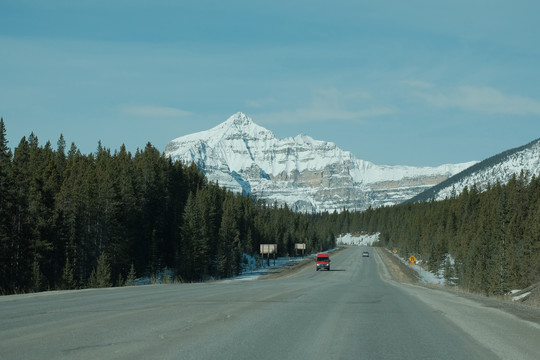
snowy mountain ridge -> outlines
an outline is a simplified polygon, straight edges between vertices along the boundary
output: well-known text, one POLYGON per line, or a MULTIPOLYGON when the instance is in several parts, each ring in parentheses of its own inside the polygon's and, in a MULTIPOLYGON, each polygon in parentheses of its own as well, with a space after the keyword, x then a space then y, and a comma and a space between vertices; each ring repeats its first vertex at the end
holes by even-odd
POLYGON ((376 165, 368 161, 358 159, 349 152, 340 149, 334 143, 314 139, 306 134, 282 139, 276 138, 272 132, 256 124, 251 118, 240 112, 231 116, 224 122, 208 130, 180 137, 170 141, 165 150, 165 156, 188 163, 194 162, 206 175, 208 179, 237 192, 247 193, 266 200, 270 203, 286 204, 295 210, 311 212, 340 210, 344 208, 351 210, 364 210, 370 206, 375 207, 402 202, 476 163, 448 164, 435 167, 390 166, 376 165))
POLYGON ((484 160, 470 167, 439 184, 415 196, 411 201, 442 200, 449 198, 455 193, 459 195, 465 187, 471 188, 475 186, 479 192, 487 189, 488 185, 493 185, 498 182, 501 184, 507 183, 514 175, 519 176, 522 170, 528 176, 540 176, 540 138, 522 146, 508 150, 484 160))

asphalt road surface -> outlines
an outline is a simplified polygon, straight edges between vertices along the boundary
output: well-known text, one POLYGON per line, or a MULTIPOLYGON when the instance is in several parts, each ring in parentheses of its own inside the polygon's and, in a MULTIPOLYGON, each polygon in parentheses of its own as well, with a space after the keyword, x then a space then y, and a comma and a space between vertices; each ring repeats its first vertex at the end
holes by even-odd
POLYGON ((363 259, 361 247, 351 247, 332 256, 332 271, 315 271, 315 264, 278 279, 171 285, 154 285, 119 288, 54 292, 0 297, 0 359, 303 359, 540 359, 540 325, 447 292, 400 284, 388 279, 386 267, 374 249, 367 248, 372 256, 363 259))

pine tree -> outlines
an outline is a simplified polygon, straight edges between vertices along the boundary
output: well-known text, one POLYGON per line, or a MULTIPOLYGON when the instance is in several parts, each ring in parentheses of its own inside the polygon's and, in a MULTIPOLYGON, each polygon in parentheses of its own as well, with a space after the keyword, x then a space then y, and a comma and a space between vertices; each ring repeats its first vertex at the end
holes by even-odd
POLYGON ((66 290, 75 289, 76 289, 77 285, 74 274, 74 268, 69 259, 66 259, 62 274, 60 289, 66 290))
POLYGON ((195 195, 190 192, 184 210, 181 236, 179 240, 180 244, 176 262, 182 279, 189 282, 196 278, 196 274, 194 273, 195 251, 194 247, 197 240, 200 236, 200 219, 195 201, 195 195))
POLYGON ((133 263, 134 251, 137 243, 138 233, 138 224, 141 220, 141 214, 137 196, 135 171, 131 155, 126 149, 124 144, 119 151, 113 158, 109 170, 112 174, 113 184, 115 191, 115 210, 112 219, 113 228, 111 236, 114 258, 113 273, 125 274, 131 265, 139 265, 133 263))
POLYGON ((111 279, 111 272, 110 265, 107 258, 106 253, 102 252, 98 259, 96 268, 92 272, 88 284, 89 288, 103 288, 112 286, 111 279))
POLYGON ((162 263, 166 252, 161 250, 166 248, 172 252, 172 247, 167 247, 173 243, 172 239, 168 238, 167 225, 164 221, 167 207, 167 196, 166 192, 167 188, 166 184, 167 178, 164 168, 168 162, 161 156, 158 150, 148 143, 143 152, 137 151, 134 160, 137 183, 137 190, 139 193, 140 215, 140 221, 137 225, 137 239, 135 259, 136 265, 140 264, 153 273, 155 273, 162 268, 162 265, 168 265, 162 263))
POLYGON ((30 165, 29 166, 30 152, 29 143, 24 136, 20 142, 14 153, 13 165, 14 200, 13 205, 13 230, 11 238, 10 258, 8 261, 11 280, 10 286, 13 291, 26 291, 31 287, 32 267, 34 256, 31 248, 32 240, 35 234, 35 222, 30 213, 30 196, 32 196, 30 165))
POLYGON ((134 286, 136 283, 136 273, 135 268, 133 263, 132 262, 125 284, 125 286, 134 286))
POLYGON ((444 273, 445 283, 448 285, 453 285, 453 280, 455 276, 454 268, 452 265, 449 257, 446 257, 446 259, 444 262, 444 273))
POLYGON ((220 241, 218 251, 218 268, 221 277, 229 277, 238 274, 241 267, 241 254, 238 254, 238 246, 240 242, 240 234, 236 217, 238 213, 234 207, 234 202, 232 193, 228 193, 223 205, 223 213, 221 225, 219 231, 219 235, 220 241))
POLYGON ((8 147, 8 142, 6 138, 6 130, 3 118, 0 118, 0 294, 9 293, 12 291, 13 278, 12 267, 12 258, 14 250, 12 246, 12 216, 14 212, 14 185, 12 175, 12 165, 11 161, 12 157, 11 151, 8 147))
POLYGON ((58 192, 55 197, 55 211, 56 223, 58 227, 56 251, 59 264, 64 264, 61 283, 63 288, 74 288, 86 282, 86 261, 83 260, 88 257, 84 251, 83 242, 85 232, 84 219, 87 214, 84 201, 83 190, 84 175, 88 164, 88 158, 82 155, 75 145, 72 143, 66 159, 65 166, 63 173, 63 180, 58 192), (69 269, 69 275, 65 272, 69 269))
POLYGON ((36 257, 33 262, 32 271, 32 289, 30 289, 34 292, 38 292, 42 290, 43 290, 43 276, 41 271, 39 262, 36 257))

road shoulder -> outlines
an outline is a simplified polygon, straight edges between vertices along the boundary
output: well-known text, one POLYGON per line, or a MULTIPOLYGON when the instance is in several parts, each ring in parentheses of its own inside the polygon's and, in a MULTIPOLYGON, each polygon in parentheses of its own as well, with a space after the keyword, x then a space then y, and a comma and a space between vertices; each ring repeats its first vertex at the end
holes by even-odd
POLYGON ((494 297, 488 297, 476 294, 465 292, 456 287, 451 287, 426 283, 421 282, 417 273, 412 269, 404 264, 397 258, 391 254, 384 248, 375 248, 381 262, 381 266, 384 267, 390 276, 390 279, 398 283, 411 284, 425 288, 446 292, 462 298, 478 302, 483 306, 489 308, 498 309, 504 311, 520 318, 540 325, 540 308, 526 305, 521 303, 511 302, 502 298, 494 297))

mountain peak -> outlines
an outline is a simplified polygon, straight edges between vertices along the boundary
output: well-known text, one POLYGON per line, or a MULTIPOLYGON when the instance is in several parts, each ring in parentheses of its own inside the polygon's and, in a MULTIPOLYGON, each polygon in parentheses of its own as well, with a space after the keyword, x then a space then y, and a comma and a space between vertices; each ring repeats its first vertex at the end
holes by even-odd
POLYGON ((171 141, 165 149, 165 154, 175 161, 179 160, 186 163, 194 162, 206 175, 209 181, 214 181, 234 191, 249 194, 272 203, 287 204, 297 211, 332 211, 345 208, 358 210, 400 202, 417 194, 428 186, 437 183, 462 170, 464 166, 457 164, 455 171, 439 168, 426 168, 377 166, 369 162, 357 159, 349 152, 341 149, 331 142, 316 140, 307 135, 301 135, 278 140, 271 131, 257 124, 244 113, 239 112, 229 117, 226 121, 208 130, 184 136, 171 141))
POLYGON ((231 116, 224 122, 215 128, 217 131, 223 135, 228 134, 228 135, 245 137, 247 139, 267 139, 274 138, 274 134, 269 130, 256 124, 251 118, 244 113, 238 112, 231 116))
POLYGON ((228 118, 228 119, 224 122, 232 125, 241 126, 248 125, 253 123, 252 119, 242 112, 237 112, 228 118))

